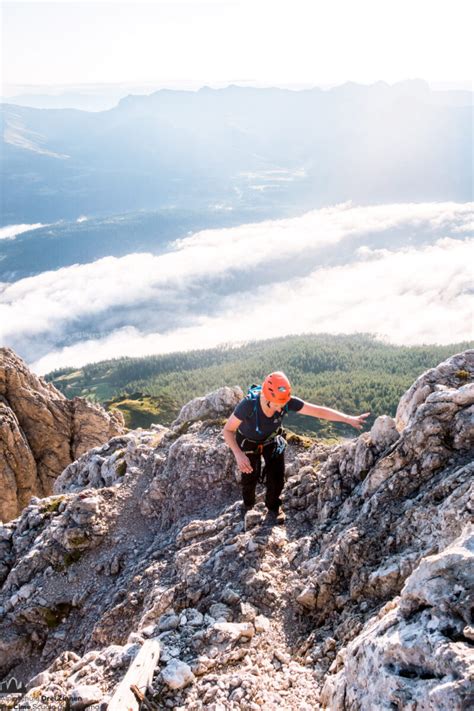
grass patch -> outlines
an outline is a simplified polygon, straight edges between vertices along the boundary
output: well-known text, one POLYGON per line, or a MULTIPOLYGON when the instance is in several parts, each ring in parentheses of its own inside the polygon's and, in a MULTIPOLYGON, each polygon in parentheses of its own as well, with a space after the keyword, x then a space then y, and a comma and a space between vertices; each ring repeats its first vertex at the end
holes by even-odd
POLYGON ((83 554, 83 551, 79 550, 75 550, 70 552, 69 551, 64 554, 63 558, 64 566, 68 567, 74 563, 79 561, 79 560, 83 554))
POLYGON ((69 544, 70 544, 75 547, 79 547, 85 545, 83 544, 89 543, 89 539, 88 537, 84 535, 83 536, 77 535, 79 536, 74 536, 68 539, 69 544))
POLYGON ((313 442, 313 444, 317 444, 315 443, 321 444, 327 446, 333 446, 341 444, 344 440, 344 438, 338 437, 317 437, 313 442))
POLYGON ((315 444, 315 440, 309 437, 304 435, 300 435, 291 431, 286 431, 285 437, 287 442, 290 444, 294 444, 302 446, 306 449, 311 448, 315 444))
POLYGON ((42 612, 45 622, 49 629, 52 629, 58 626, 62 621, 65 616, 69 615, 72 605, 67 602, 59 603, 52 608, 44 608, 42 612))
POLYGON ((168 424, 177 416, 179 409, 173 400, 166 396, 155 396, 144 394, 140 392, 122 398, 118 397, 103 403, 107 410, 120 410, 124 417, 126 427, 133 429, 141 428, 148 429, 152 423, 168 424))
POLYGON ((84 374, 82 370, 77 370, 70 373, 67 373, 56 378, 57 381, 63 382, 68 381, 75 380, 83 376, 84 374))
POLYGON ((54 513, 58 512, 59 507, 62 502, 65 498, 65 496, 59 496, 55 497, 48 502, 42 509, 42 513, 54 513))
POLYGON ((126 472, 127 468, 127 464, 126 461, 122 460, 123 461, 120 461, 116 467, 116 472, 117 476, 124 476, 126 472))
POLYGON ((205 428, 216 427, 223 428, 226 423, 228 418, 226 418, 220 417, 222 418, 217 418, 204 420, 202 421, 204 429, 205 428))

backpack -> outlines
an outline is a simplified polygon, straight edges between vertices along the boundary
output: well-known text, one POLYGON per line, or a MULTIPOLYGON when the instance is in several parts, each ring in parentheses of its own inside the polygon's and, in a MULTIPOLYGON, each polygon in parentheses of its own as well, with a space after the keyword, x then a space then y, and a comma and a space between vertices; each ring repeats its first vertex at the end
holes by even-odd
MULTIPOLYGON (((257 406, 258 400, 262 391, 262 386, 257 384, 253 384, 249 386, 246 398, 254 403, 254 412, 256 420, 256 429, 257 433, 261 434, 262 433, 260 429, 258 415, 258 408, 257 406)), ((288 402, 281 411, 282 417, 288 413, 288 402)))

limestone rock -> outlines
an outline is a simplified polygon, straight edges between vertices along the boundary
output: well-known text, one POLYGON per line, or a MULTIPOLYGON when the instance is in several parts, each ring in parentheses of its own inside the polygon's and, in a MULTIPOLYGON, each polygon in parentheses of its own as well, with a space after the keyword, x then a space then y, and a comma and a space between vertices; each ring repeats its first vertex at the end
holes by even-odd
POLYGON ((439 554, 425 558, 408 578, 402 590, 399 603, 379 619, 371 620, 360 634, 347 646, 343 668, 336 675, 328 677, 322 695, 323 705, 335 711, 356 708, 383 708, 387 703, 397 708, 465 709, 469 707, 472 700, 472 680, 474 673, 474 659, 468 639, 464 638, 463 631, 466 620, 470 618, 471 597, 474 578, 474 530, 472 526, 439 554))
POLYGON ((396 428, 396 423, 390 416, 382 415, 375 420, 370 432, 370 439, 375 444, 379 451, 382 451, 393 444, 399 437, 399 434, 396 428))
POLYGON ((162 671, 162 677, 167 686, 173 689, 181 689, 191 683, 195 677, 188 664, 173 658, 162 671))
POLYGON ((248 622, 239 623, 221 622, 216 622, 210 629, 210 633, 219 641, 228 641, 232 643, 240 640, 241 639, 248 639, 252 638, 255 632, 255 629, 252 623, 248 622))
POLYGON ((2 499, 0 505, 0 520, 6 521, 15 517, 21 508, 27 504, 32 496, 42 492, 37 473, 37 465, 26 438, 14 413, 9 406, 0 400, 0 487, 2 491, 2 499))
POLYGON ((158 624, 158 628, 160 632, 176 629, 179 625, 179 617, 172 611, 160 617, 158 624))
POLYGON ((259 511, 255 510, 251 510, 246 512, 244 522, 245 530, 247 531, 262 523, 263 519, 263 513, 259 511))
POLYGON ((468 350, 451 357, 436 367, 425 372, 419 377, 402 397, 399 403, 395 419, 399 430, 405 428, 420 405, 424 403, 431 393, 444 387, 456 389, 474 379, 474 350, 468 350))
POLYGON ((60 476, 56 479, 53 489, 56 494, 81 490, 90 487, 101 488, 122 483, 127 475, 133 475, 151 459, 156 460, 156 456, 150 446, 156 439, 152 430, 139 430, 125 434, 113 437, 103 444, 92 448, 66 467, 60 476))
MULTIPOLYGON (((321 621, 333 610, 339 609, 348 601, 370 607, 366 600, 386 600, 398 593, 406 579, 424 556, 456 537, 472 516, 473 504, 472 497, 473 453, 472 428, 458 427, 460 421, 465 422, 474 402, 474 385, 462 381, 458 387, 432 391, 414 413, 410 422, 388 449, 377 450, 363 434, 357 441, 338 446, 320 469, 317 478, 307 477, 304 488, 301 478, 289 482, 283 496, 290 517, 296 514, 301 521, 308 521, 320 532, 319 554, 303 562, 301 579, 294 592, 295 600, 308 610, 319 611, 321 621), (373 463, 362 479, 358 470, 360 458, 355 455, 361 447, 372 448, 373 463), (460 439, 456 439, 458 432, 462 432, 460 439)), ((296 550, 294 560, 297 565, 300 559, 296 550)))
MULTIPOLYGON (((335 446, 303 448, 296 439, 287 446, 288 477, 283 494, 286 527, 245 526, 234 458, 222 440, 222 424, 211 417, 157 432, 154 428, 118 435, 83 454, 59 478, 54 496, 33 496, 18 518, 0 526, 0 682, 13 675, 25 683, 36 681, 21 702, 35 704, 35 694, 67 699, 76 686, 95 686, 103 692, 96 711, 105 707, 145 640, 158 636, 162 651, 148 694, 158 708, 255 709, 383 708, 387 698, 396 708, 468 708, 467 692, 472 661, 465 656, 474 635, 469 612, 469 591, 472 586, 472 548, 467 527, 474 513, 472 418, 474 387, 464 374, 447 381, 445 371, 432 371, 429 390, 399 430, 390 417, 379 417, 371 431, 335 446), (370 680, 372 700, 361 702, 366 678, 370 680), (182 677, 171 671, 188 668, 182 677)), ((258 487, 255 511, 264 512, 263 490, 258 487)), ((470 353, 454 357, 465 365, 470 353)))
POLYGON ((204 420, 215 419, 229 416, 234 408, 243 397, 243 393, 240 387, 236 386, 232 387, 225 386, 203 397, 198 397, 183 406, 178 416, 170 427, 175 428, 186 422, 193 422, 199 420, 204 420))
POLYGON ((399 606, 400 613, 405 620, 409 620, 420 610, 429 608, 433 611, 438 609, 445 619, 444 628, 449 630, 449 635, 462 637, 463 626, 471 624, 471 597, 474 581, 474 526, 467 526, 461 535, 440 553, 424 558, 412 574, 408 577, 402 590, 399 606))
POLYGON ((144 515, 157 517, 163 527, 169 526, 184 516, 202 517, 209 504, 213 507, 235 498, 239 490, 235 475, 235 460, 230 450, 223 440, 220 426, 202 429, 197 422, 190 430, 171 443, 165 459, 156 459, 151 463, 153 478, 143 497, 141 509, 144 515))
POLYGON ((118 410, 107 412, 102 406, 78 397, 69 400, 72 420, 72 440, 71 444, 74 460, 88 450, 105 442, 115 435, 121 434, 124 430, 124 419, 122 413, 118 410))
POLYGON ((51 494, 54 482, 68 464, 90 448, 124 431, 124 422, 121 413, 108 413, 101 407, 79 398, 70 401, 50 383, 32 373, 23 360, 9 348, 3 347, 0 351, 0 486, 5 493, 0 502, 0 520, 7 521, 17 515, 33 495, 44 496, 51 494))
POLYGON ((232 619, 232 612, 230 608, 226 605, 222 603, 216 603, 211 605, 209 609, 209 614, 218 621, 222 621, 227 622, 232 619))
POLYGON ((258 633, 268 632, 270 628, 270 622, 268 618, 263 615, 257 615, 254 622, 255 630, 258 633))

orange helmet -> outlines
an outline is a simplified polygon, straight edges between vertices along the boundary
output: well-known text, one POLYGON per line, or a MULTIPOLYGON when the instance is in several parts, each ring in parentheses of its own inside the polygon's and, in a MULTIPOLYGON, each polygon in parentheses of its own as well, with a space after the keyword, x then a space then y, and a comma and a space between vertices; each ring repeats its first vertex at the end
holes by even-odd
POLYGON ((266 377, 262 386, 262 391, 265 398, 270 401, 280 405, 285 405, 289 400, 291 396, 291 386, 289 380, 283 372, 273 372, 266 377))

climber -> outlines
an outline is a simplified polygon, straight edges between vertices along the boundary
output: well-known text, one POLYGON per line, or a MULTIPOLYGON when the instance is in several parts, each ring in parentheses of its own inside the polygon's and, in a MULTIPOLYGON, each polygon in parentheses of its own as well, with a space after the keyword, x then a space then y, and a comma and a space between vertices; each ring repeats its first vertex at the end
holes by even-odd
POLYGON ((291 395, 291 384, 283 372, 273 372, 266 377, 262 385, 250 386, 248 395, 239 402, 223 429, 223 437, 233 453, 242 476, 243 511, 245 513, 254 506, 256 485, 259 480, 265 481, 266 489, 265 504, 268 510, 267 517, 271 523, 284 523, 285 515, 281 508, 280 495, 284 485, 284 451, 286 443, 281 430, 281 423, 285 414, 289 411, 324 419, 346 423, 359 430, 363 428, 366 419, 371 413, 365 413, 358 416, 351 416, 335 410, 308 403, 297 397, 291 395), (265 463, 263 479, 261 475, 261 459, 262 455, 265 463))

